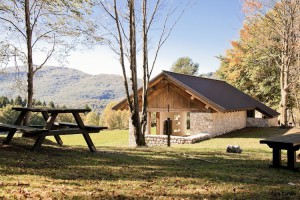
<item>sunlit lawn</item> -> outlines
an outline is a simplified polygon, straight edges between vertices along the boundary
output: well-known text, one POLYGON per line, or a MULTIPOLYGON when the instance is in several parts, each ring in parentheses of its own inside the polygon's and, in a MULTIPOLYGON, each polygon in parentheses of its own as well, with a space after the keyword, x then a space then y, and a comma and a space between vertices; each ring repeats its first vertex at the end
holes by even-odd
MULTIPOLYGON (((128 130, 119 130, 109 131, 105 130, 107 131, 102 131, 99 133, 94 133, 90 134, 91 137, 96 147, 97 146, 109 146, 124 147, 128 147, 128 140, 129 142, 128 135, 128 130)), ((61 137, 63 141, 64 145, 83 146, 86 146, 86 143, 82 135, 65 135, 61 136, 61 137)), ((50 141, 55 141, 54 137, 49 137, 48 139, 52 140, 50 141)))
POLYGON ((286 170, 269 168, 268 166, 271 162, 271 150, 265 145, 258 144, 260 139, 271 136, 285 133, 287 129, 268 128, 264 129, 257 129, 253 128, 234 132, 225 136, 190 145, 179 145, 171 147, 141 148, 130 148, 126 147, 128 140, 127 131, 104 131, 99 134, 93 134, 93 140, 98 149, 98 153, 90 153, 81 135, 63 137, 64 145, 74 144, 78 146, 67 146, 59 147, 54 143, 50 141, 42 147, 41 152, 33 152, 29 150, 33 143, 30 139, 14 138, 12 146, 0 146, 0 199, 41 199, 45 198, 54 199, 300 199, 300 172, 294 172, 286 170), (226 154, 225 149, 228 144, 238 144, 244 150, 242 154, 226 154))

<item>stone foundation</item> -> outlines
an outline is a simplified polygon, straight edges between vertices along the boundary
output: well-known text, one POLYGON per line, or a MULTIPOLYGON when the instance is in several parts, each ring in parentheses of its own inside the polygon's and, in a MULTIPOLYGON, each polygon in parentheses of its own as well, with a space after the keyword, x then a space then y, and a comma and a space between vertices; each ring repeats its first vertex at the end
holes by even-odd
POLYGON ((276 118, 272 118, 268 119, 269 128, 270 127, 277 127, 278 125, 278 117, 274 117, 276 118))
POLYGON ((257 118, 247 118, 247 127, 269 127, 268 120, 269 119, 257 118))
POLYGON ((246 111, 238 111, 240 112, 218 113, 190 113, 190 125, 191 135, 198 133, 209 133, 211 138, 234 130, 241 129, 246 127, 246 111))
MULTIPOLYGON (((191 136, 171 136, 171 144, 190 144, 194 143, 232 131, 243 128, 248 127, 262 127, 277 126, 277 118, 268 119, 258 118, 247 118, 247 114, 246 111, 237 111, 239 112, 219 113, 190 113, 190 132, 191 136)), ((145 138, 147 146, 167 146, 167 135, 148 135, 146 134, 145 138)), ((130 121, 129 124, 129 146, 136 147, 135 138, 133 132, 133 127, 130 121)))
POLYGON ((277 126, 278 124, 278 119, 276 118, 267 119, 261 118, 247 118, 247 122, 246 126, 249 127, 268 127, 277 126))
MULTIPOLYGON (((209 135, 210 134, 204 134, 203 133, 199 134, 190 136, 171 136, 170 139, 171 139, 170 141, 171 145, 178 144, 191 144, 199 142, 210 138, 209 135)), ((150 146, 167 146, 167 135, 146 135, 145 137, 147 145, 150 146)))

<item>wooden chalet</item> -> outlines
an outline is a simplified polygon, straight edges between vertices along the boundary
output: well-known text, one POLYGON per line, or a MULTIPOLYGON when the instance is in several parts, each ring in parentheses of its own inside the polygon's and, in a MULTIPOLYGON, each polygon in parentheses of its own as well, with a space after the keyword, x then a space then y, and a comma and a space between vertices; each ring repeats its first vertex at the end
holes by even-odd
MULTIPOLYGON (((279 113, 274 110, 237 89, 224 81, 180 74, 167 71, 164 71, 150 81, 149 85, 148 106, 149 117, 148 122, 148 134, 163 135, 163 121, 169 118, 172 120, 172 135, 177 136, 181 136, 192 135, 200 133, 208 133, 212 136, 219 135, 230 131, 248 126, 268 126, 276 124, 279 113)), ((119 110, 128 109, 127 99, 124 99, 112 109, 119 110)), ((140 88, 138 93, 142 94, 142 88, 140 88)), ((141 94, 138 98, 142 99, 141 94)))

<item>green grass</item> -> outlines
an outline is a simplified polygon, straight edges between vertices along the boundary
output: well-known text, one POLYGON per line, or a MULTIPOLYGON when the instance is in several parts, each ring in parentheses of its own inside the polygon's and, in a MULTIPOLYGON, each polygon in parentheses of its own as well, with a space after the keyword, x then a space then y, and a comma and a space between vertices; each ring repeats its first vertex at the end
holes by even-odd
POLYGON ((71 138, 63 138, 64 144, 74 144, 83 146, 67 146, 59 147, 50 140, 44 145, 39 153, 28 150, 34 142, 28 138, 14 138, 12 145, 0 146, 0 199, 41 199, 45 198, 58 199, 300 199, 300 173, 281 169, 274 169, 267 167, 271 162, 271 149, 264 145, 259 144, 260 139, 274 135, 279 135, 285 133, 287 129, 265 128, 258 129, 250 128, 230 133, 224 136, 191 145, 180 145, 169 147, 133 148, 123 147, 128 140, 127 131, 107 131, 92 136, 98 149, 98 153, 90 153, 84 141, 80 136, 71 138), (244 150, 242 154, 226 154, 225 149, 228 144, 238 144, 244 150))
MULTIPOLYGON (((102 131, 99 133, 94 133, 90 134, 95 146, 110 146, 123 147, 127 147, 128 145, 129 138, 128 137, 128 130, 116 130, 112 131, 106 130, 107 131, 102 131)), ((82 146, 86 146, 86 143, 82 135, 65 135, 61 136, 62 140, 65 145, 82 146)), ((48 137, 48 139, 54 142, 55 141, 54 137, 48 137)))

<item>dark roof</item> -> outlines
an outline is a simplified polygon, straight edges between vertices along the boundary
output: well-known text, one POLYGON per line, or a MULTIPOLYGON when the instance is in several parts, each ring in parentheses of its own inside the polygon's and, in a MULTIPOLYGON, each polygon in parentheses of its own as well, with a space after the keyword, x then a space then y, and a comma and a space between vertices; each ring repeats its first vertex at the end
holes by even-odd
POLYGON ((163 71, 162 74, 166 75, 169 79, 175 82, 196 95, 205 100, 214 106, 225 112, 232 111, 242 110, 255 109, 265 115, 269 117, 275 117, 279 115, 279 113, 269 107, 258 101, 246 94, 234 87, 224 81, 193 76, 176 73, 167 71, 163 71))

